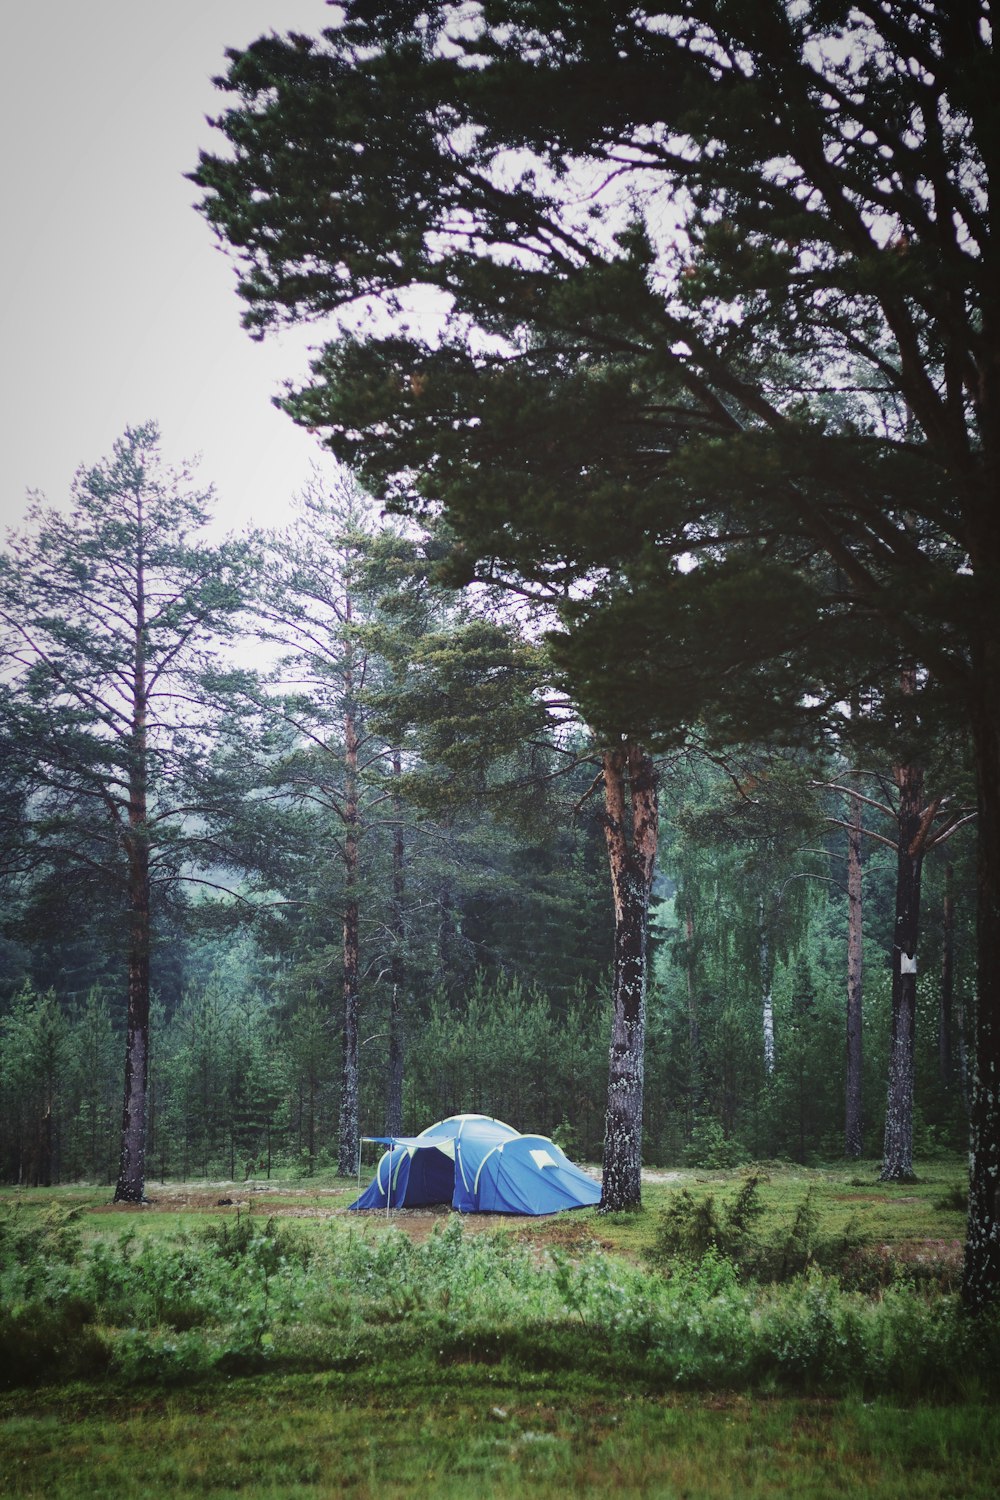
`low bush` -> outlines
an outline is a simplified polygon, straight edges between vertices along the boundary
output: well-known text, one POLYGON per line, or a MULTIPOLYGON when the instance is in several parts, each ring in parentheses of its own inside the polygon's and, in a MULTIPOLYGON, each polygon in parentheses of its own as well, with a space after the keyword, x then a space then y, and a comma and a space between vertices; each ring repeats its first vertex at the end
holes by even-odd
POLYGON ((200 1240, 213 1248, 222 1259, 233 1265, 257 1265, 272 1273, 285 1263, 308 1264, 313 1254, 312 1242, 292 1227, 271 1216, 262 1223, 252 1210, 237 1209, 236 1218, 219 1220, 208 1225, 201 1231, 200 1240))
POLYGON ((104 1375, 113 1361, 109 1342, 92 1326, 94 1309, 86 1300, 70 1294, 57 1302, 30 1301, 11 1307, 0 1307, 0 1384, 7 1386, 24 1385, 56 1375, 62 1380, 104 1375))
POLYGON ((685 1188, 676 1192, 659 1215, 654 1243, 649 1253, 652 1262, 662 1267, 669 1266, 677 1259, 699 1259, 713 1251, 739 1264, 758 1250, 756 1225, 764 1211, 759 1192, 760 1184, 767 1179, 758 1169, 750 1169, 745 1174, 736 1195, 729 1202, 717 1207, 714 1194, 697 1199, 685 1188))
POLYGON ((572 1369, 661 1389, 776 1390, 953 1395, 972 1386, 994 1392, 1000 1383, 1000 1319, 963 1317, 956 1297, 899 1280, 870 1297, 849 1288, 815 1262, 822 1250, 808 1198, 770 1247, 784 1281, 755 1282, 748 1273, 764 1256, 759 1233, 759 1182, 751 1172, 729 1202, 698 1206, 679 1194, 664 1217, 657 1252, 662 1263, 651 1270, 596 1249, 574 1256, 523 1242, 510 1232, 466 1234, 460 1217, 452 1216, 420 1244, 393 1228, 331 1224, 308 1239, 265 1222, 169 1240, 123 1236, 44 1263, 37 1248, 25 1259, 9 1235, 0 1272, 5 1290, 0 1349, 5 1381, 16 1383, 105 1375, 128 1382, 170 1385, 263 1369, 370 1369, 373 1380, 387 1378, 406 1362, 415 1372, 457 1363, 504 1364, 509 1370, 572 1369))
POLYGON ((73 1265, 78 1259, 82 1248, 81 1212, 79 1208, 66 1209, 54 1204, 39 1215, 27 1215, 18 1202, 11 1207, 0 1207, 0 1274, 13 1273, 18 1289, 24 1295, 31 1295, 34 1288, 43 1286, 59 1268, 73 1265))
POLYGON ((765 1212, 759 1189, 769 1179, 761 1168, 746 1168, 736 1193, 727 1201, 718 1202, 712 1193, 696 1199, 686 1188, 675 1192, 658 1216, 653 1243, 646 1254, 651 1264, 667 1271, 679 1261, 698 1260, 711 1251, 730 1260, 743 1279, 767 1283, 786 1282, 817 1267, 838 1277, 845 1288, 873 1291, 911 1273, 908 1267, 890 1255, 868 1246, 853 1216, 837 1234, 822 1233, 812 1187, 795 1207, 790 1221, 772 1226, 769 1234, 763 1233, 761 1222, 765 1212))

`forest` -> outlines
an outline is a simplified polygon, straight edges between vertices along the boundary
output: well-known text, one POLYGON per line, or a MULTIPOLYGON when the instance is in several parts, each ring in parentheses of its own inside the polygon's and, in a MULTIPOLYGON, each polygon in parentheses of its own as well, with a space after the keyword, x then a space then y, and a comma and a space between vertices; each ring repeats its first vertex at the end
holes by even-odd
MULTIPOLYGON (((543 639, 488 590, 467 599, 435 583, 436 536, 386 519, 346 469, 319 469, 289 531, 213 543, 202 538, 207 502, 162 461, 154 426, 127 432, 109 459, 79 475, 69 513, 39 507, 3 558, 8 661, 7 886, 0 1091, 5 1180, 25 1184, 116 1179, 125 1034, 140 1006, 150 1034, 144 1153, 149 1178, 356 1170, 359 1134, 414 1133, 433 1120, 468 1108, 558 1134, 589 1162, 602 1158, 614 952, 601 746, 555 681, 543 639), (140 842, 145 882, 134 885, 140 842)), ((974 981, 974 844, 968 767, 950 739, 917 772, 871 750, 854 765, 841 734, 798 748, 715 744, 696 726, 655 762, 662 834, 649 899, 649 980, 642 1149, 645 1162, 721 1166, 774 1157, 802 1163, 885 1154, 884 1176, 912 1176, 914 1153, 961 1149, 967 1132, 974 981), (914 780, 926 856, 909 1138, 899 1147, 886 1132, 893 943, 901 900, 898 852, 914 780)))
POLYGON ((845 1474, 873 1495, 995 1495, 1000 1263, 1000 286, 992 260, 990 191, 1000 149, 1000 109, 989 0, 682 0, 661 9, 601 0, 347 0, 324 8, 314 36, 274 31, 220 58, 212 144, 186 164, 186 184, 231 273, 248 337, 315 331, 306 370, 290 368, 273 405, 315 440, 316 463, 281 524, 222 528, 212 483, 147 412, 79 468, 68 495, 34 496, 0 548, 0 1383, 0 1452, 17 1494, 435 1494, 842 1494, 845 1474), (600 1181, 600 1203, 552 1216, 347 1211, 374 1158, 365 1150, 470 1111, 549 1137, 600 1181))
POLYGON ((980 276, 988 210, 986 20, 866 6, 843 16, 770 7, 765 21, 691 3, 669 18, 589 6, 543 14, 357 5, 318 38, 269 36, 228 58, 219 146, 192 171, 203 213, 233 257, 249 332, 324 318, 333 334, 278 402, 329 449, 286 532, 207 542, 209 491, 164 460, 154 422, 128 429, 99 463, 79 470, 68 512, 37 499, 3 555, 4 1169, 12 1182, 116 1170, 118 1201, 142 1201, 147 1173, 332 1159, 352 1172, 360 1133, 399 1130, 450 1108, 524 1111, 602 1161, 605 1208, 638 1205, 643 1158, 881 1152, 885 1181, 912 1176, 914 1139, 956 1146, 972 1125, 968 1300, 990 1300, 997 1279, 994 947, 999 888, 993 607, 989 286, 980 276), (586 87, 587 109, 520 108, 546 77, 586 87), (124 1108, 116 1147, 112 1054, 125 1045, 124 1108), (652 102, 662 70, 676 70, 676 119, 652 102), (767 130, 738 123, 759 106, 775 116, 767 130), (828 1067, 838 1026, 844 1076, 828 1067))

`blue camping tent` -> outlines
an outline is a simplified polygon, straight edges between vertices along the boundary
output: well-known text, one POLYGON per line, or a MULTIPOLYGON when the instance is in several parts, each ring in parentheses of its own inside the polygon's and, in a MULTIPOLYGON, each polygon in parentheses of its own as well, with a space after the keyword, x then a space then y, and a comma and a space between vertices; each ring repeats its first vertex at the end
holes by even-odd
POLYGON ((445 1203, 462 1212, 498 1212, 539 1215, 600 1202, 600 1185, 574 1165, 550 1139, 535 1135, 523 1135, 502 1122, 475 1113, 450 1117, 413 1137, 375 1138, 388 1146, 366 1191, 350 1207, 355 1210, 422 1206, 445 1203))
POLYGON ((484 1158, 476 1180, 476 1207, 480 1211, 538 1214, 553 1213, 564 1209, 599 1203, 601 1195, 600 1185, 574 1165, 553 1141, 538 1135, 521 1135, 500 1143, 484 1158))

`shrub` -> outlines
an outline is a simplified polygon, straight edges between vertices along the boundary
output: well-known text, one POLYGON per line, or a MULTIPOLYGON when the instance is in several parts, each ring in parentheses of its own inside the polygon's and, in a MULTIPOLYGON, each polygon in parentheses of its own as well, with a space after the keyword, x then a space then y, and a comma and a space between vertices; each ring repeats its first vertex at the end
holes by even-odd
POLYGON ((744 1164, 748 1158, 748 1152, 736 1137, 726 1135, 718 1120, 705 1120, 696 1122, 690 1142, 684 1152, 684 1165, 713 1170, 727 1170, 744 1164))
POLYGON ((221 1258, 232 1265, 256 1264, 272 1274, 285 1262, 306 1266, 313 1255, 313 1246, 307 1238, 272 1217, 268 1217, 262 1226, 249 1208, 244 1214, 239 1208, 234 1219, 222 1219, 205 1227, 199 1237, 202 1242, 212 1247, 221 1258))
POLYGON ((29 1278, 33 1276, 43 1280, 48 1276, 53 1265, 62 1266, 74 1264, 79 1258, 82 1242, 80 1223, 81 1208, 68 1209, 53 1205, 40 1215, 24 1220, 20 1203, 15 1203, 14 1208, 0 1208, 0 1272, 19 1267, 29 1278))
POLYGON ((114 1244, 96 1242, 81 1270, 80 1283, 83 1293, 91 1299, 101 1319, 110 1326, 138 1328, 165 1327, 184 1331, 218 1321, 226 1312, 231 1293, 217 1274, 213 1276, 211 1260, 185 1240, 173 1245, 154 1241, 138 1244, 132 1232, 114 1244))
POLYGON ((177 1337, 130 1328, 119 1334, 113 1345, 112 1370, 130 1385, 154 1384, 159 1385, 179 1385, 192 1382, 210 1373, 221 1361, 222 1351, 215 1348, 202 1335, 189 1333, 177 1337))
POLYGON ((677 1259, 699 1260, 711 1251, 738 1263, 750 1257, 757 1248, 756 1225, 764 1210, 759 1193, 760 1183, 768 1179, 759 1169, 750 1169, 745 1174, 735 1197, 717 1208, 715 1197, 709 1194, 698 1201, 686 1188, 674 1193, 658 1217, 653 1245, 648 1255, 655 1265, 665 1266, 677 1259))
POLYGON ((15 1307, 0 1308, 0 1382, 5 1386, 28 1384, 57 1375, 63 1379, 92 1376, 103 1373, 110 1366, 111 1352, 105 1339, 91 1325, 94 1312, 92 1305, 79 1296, 68 1295, 55 1305, 41 1301, 30 1301, 15 1307))
MULTIPOLYGON (((9 1297, 0 1321, 0 1364, 6 1384, 107 1373, 131 1383, 173 1384, 269 1366, 343 1370, 365 1365, 391 1378, 404 1358, 419 1378, 420 1364, 504 1362, 519 1370, 572 1369, 659 1387, 953 1394, 996 1390, 1000 1374, 1000 1317, 964 1318, 957 1299, 896 1275, 874 1298, 850 1290, 820 1267, 828 1259, 835 1269, 846 1238, 822 1240, 808 1194, 781 1231, 765 1239, 760 1232, 760 1172, 754 1169, 725 1200, 678 1193, 661 1218, 655 1251, 665 1275, 595 1249, 574 1256, 523 1242, 514 1230, 466 1235, 460 1216, 441 1220, 425 1243, 414 1243, 395 1226, 384 1232, 332 1223, 304 1247, 296 1234, 266 1223, 228 1222, 192 1238, 100 1241, 68 1263, 29 1257, 37 1293, 9 1297), (773 1284, 753 1285, 747 1273, 764 1267, 773 1284)), ((26 1277, 16 1261, 5 1272, 9 1284, 26 1277)))
POLYGON ((935 1208, 944 1212, 952 1212, 965 1213, 968 1206, 968 1189, 966 1184, 956 1183, 949 1187, 945 1193, 935 1201, 935 1208))

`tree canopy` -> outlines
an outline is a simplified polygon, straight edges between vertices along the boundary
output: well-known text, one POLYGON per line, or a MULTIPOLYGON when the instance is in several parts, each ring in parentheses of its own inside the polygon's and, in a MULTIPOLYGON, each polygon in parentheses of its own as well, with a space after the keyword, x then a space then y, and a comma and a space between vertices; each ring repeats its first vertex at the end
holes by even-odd
POLYGON ((810 693, 820 704, 916 667, 919 692, 975 738, 981 809, 979 1071, 967 1294, 975 1302, 1000 1283, 1000 1239, 988 1183, 1000 1168, 1000 950, 1000 627, 993 580, 999 560, 997 295, 988 194, 1000 137, 989 9, 985 3, 682 0, 659 9, 599 3, 359 4, 319 39, 267 37, 230 56, 224 154, 201 158, 206 214, 238 254, 247 325, 258 334, 288 318, 335 317, 338 333, 288 407, 400 507, 443 506, 462 544, 455 572, 504 579, 562 605, 564 665, 593 719, 666 739, 689 714, 719 703, 734 736, 765 703, 773 723, 810 693))
POLYGON ((970 635, 983 638, 978 564, 992 531, 984 447, 993 412, 987 184, 996 110, 981 6, 720 4, 697 0, 655 12, 607 4, 347 5, 345 23, 319 40, 264 38, 233 58, 225 85, 240 98, 219 123, 234 152, 201 161, 207 213, 240 254, 247 324, 258 333, 283 320, 334 314, 353 332, 331 345, 290 407, 399 503, 444 503, 473 567, 526 574, 557 596, 585 571, 627 612, 632 594, 667 596, 649 635, 685 625, 685 608, 761 657, 800 635, 808 610, 851 611, 951 683, 968 679, 970 635), (440 335, 398 329, 413 288, 433 289, 445 321, 440 335), (762 599, 780 577, 792 631, 779 635, 762 599), (735 638, 732 602, 756 594, 735 638), (677 560, 696 555, 713 567, 678 573, 677 560), (819 554, 825 561, 818 579, 799 565, 819 554), (391 336, 372 309, 394 314, 391 336))

